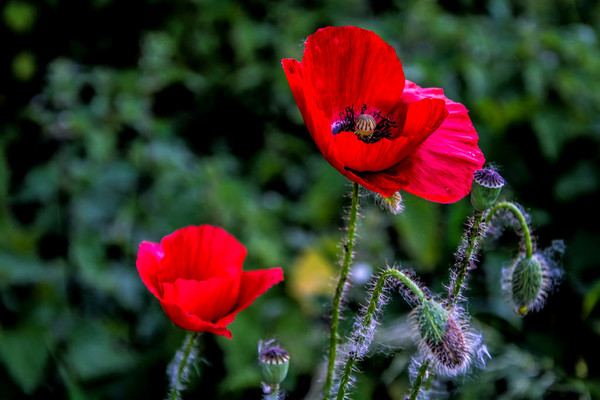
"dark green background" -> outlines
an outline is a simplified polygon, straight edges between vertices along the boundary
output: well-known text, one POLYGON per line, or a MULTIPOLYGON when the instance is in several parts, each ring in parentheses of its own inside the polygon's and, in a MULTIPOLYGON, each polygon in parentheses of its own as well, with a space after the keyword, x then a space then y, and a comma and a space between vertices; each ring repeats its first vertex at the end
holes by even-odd
MULTIPOLYGON (((486 369, 450 387, 452 399, 588 399, 600 397, 598 362, 590 353, 599 346, 600 233, 593 219, 598 216, 600 116, 600 7, 596 1, 379 1, 374 4, 361 0, 330 1, 134 0, 6 0, 0 4, 0 352, 0 398, 161 399, 166 388, 165 367, 186 334, 173 326, 140 280, 135 267, 137 247, 142 240, 156 241, 182 226, 205 223, 223 226, 248 248, 247 269, 283 266, 287 280, 260 298, 232 323, 233 341, 207 334, 202 336, 200 374, 187 398, 260 399, 260 375, 256 364, 257 340, 276 337, 291 354, 290 376, 283 385, 291 400, 305 398, 324 352, 329 298, 322 296, 302 301, 291 295, 295 268, 307 250, 336 266, 350 186, 320 155, 304 126, 280 65, 281 58, 302 58, 302 40, 322 26, 353 25, 373 30, 396 49, 408 78, 422 86, 443 87, 448 97, 467 105, 487 160, 496 164, 508 183, 501 196, 521 203, 531 215, 540 250, 556 239, 565 240, 564 281, 541 312, 518 319, 499 293, 499 271, 517 255, 517 236, 508 232, 496 243, 487 243, 470 283, 470 310, 492 356, 486 369)), ((439 205, 405 195, 406 213, 396 217, 381 212, 368 194, 362 198, 362 215, 356 261, 378 268, 395 262, 413 269, 433 291, 442 291, 470 207, 467 198, 453 205, 439 205)), ((414 350, 404 328, 408 307, 395 295, 385 314, 374 356, 362 363, 355 398, 402 399, 408 387, 406 366, 414 350)), ((364 296, 363 283, 354 283, 347 308, 347 325, 364 296)))

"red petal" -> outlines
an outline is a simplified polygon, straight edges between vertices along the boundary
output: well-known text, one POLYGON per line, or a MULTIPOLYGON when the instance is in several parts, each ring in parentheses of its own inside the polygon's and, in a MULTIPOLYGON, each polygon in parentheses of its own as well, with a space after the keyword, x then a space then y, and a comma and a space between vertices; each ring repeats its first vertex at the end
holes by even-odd
POLYGON ((159 300, 178 305, 184 311, 208 322, 214 323, 231 312, 234 308, 237 302, 240 288, 240 281, 236 279, 213 278, 203 281, 198 281, 182 279, 178 279, 173 283, 163 283, 163 297, 159 300))
POLYGON ((283 271, 279 268, 264 270, 248 271, 243 273, 239 296, 233 311, 224 316, 214 323, 205 320, 191 313, 186 311, 179 305, 170 301, 161 301, 161 305, 174 324, 183 329, 200 332, 206 331, 225 336, 231 339, 231 332, 225 327, 234 320, 236 314, 246 308, 260 295, 273 285, 283 280, 283 271))
POLYGON ((238 301, 236 307, 236 312, 237 312, 246 308, 259 296, 267 291, 272 286, 282 281, 283 279, 283 272, 281 268, 273 268, 269 269, 247 271, 243 272, 242 279, 238 301))
POLYGON ((143 241, 139 247, 136 263, 137 269, 143 282, 151 293, 153 293, 158 299, 162 294, 162 290, 158 278, 161 269, 160 262, 164 255, 161 246, 155 243, 143 241))
POLYGON ((409 106, 405 120, 404 127, 396 138, 391 140, 383 139, 373 143, 366 143, 358 139, 356 135, 350 132, 342 132, 334 136, 333 142, 337 148, 340 160, 346 169, 350 169, 354 172, 378 172, 392 167, 402 161, 413 149, 424 141, 442 122, 447 114, 442 100, 436 99, 424 99, 409 106))
POLYGON ((179 278, 183 279, 206 280, 213 277, 236 278, 240 276, 242 269, 242 263, 246 256, 246 249, 231 235, 221 228, 208 225, 192 226, 180 229, 162 239, 161 244, 165 255, 162 261, 162 273, 159 279, 164 282, 174 282, 179 278))
POLYGON ((446 98, 441 89, 423 89, 408 80, 405 92, 407 101, 416 101, 425 97, 430 97, 444 100, 449 114, 437 130, 401 163, 377 177, 379 182, 383 187, 393 182, 400 182, 403 189, 426 199, 443 203, 456 202, 470 192, 471 184, 474 171, 481 168, 485 160, 481 151, 477 145, 478 137, 469 117, 467 109, 461 104, 446 98))
POLYGON ((230 331, 225 326, 225 324, 217 324, 205 321, 194 315, 184 311, 177 305, 169 302, 161 302, 162 308, 174 324, 180 328, 190 331, 199 332, 210 332, 219 335, 225 336, 230 339, 232 336, 230 331))
POLYGON ((338 155, 336 149, 332 144, 331 117, 326 117, 324 112, 317 107, 316 96, 312 88, 307 82, 303 65, 297 61, 292 59, 283 59, 282 63, 291 89, 296 102, 306 125, 317 146, 325 158, 334 168, 343 173, 343 166, 338 159, 338 155))
POLYGON ((302 62, 305 73, 305 84, 312 88, 318 100, 318 108, 323 111, 328 118, 333 118, 346 107, 354 105, 358 107, 366 104, 386 113, 398 103, 403 90, 405 80, 401 62, 396 55, 395 50, 373 32, 354 27, 329 27, 320 29, 306 39, 302 62))
POLYGON ((385 114, 399 103, 405 80, 401 63, 398 59, 393 48, 388 45, 378 36, 372 32, 353 27, 340 28, 330 27, 321 29, 307 39, 302 63, 292 59, 282 59, 282 64, 293 94, 307 127, 317 146, 329 163, 343 175, 352 176, 344 167, 341 157, 343 149, 332 143, 331 124, 338 119, 338 115, 345 107, 352 106, 359 108, 364 104, 385 114))

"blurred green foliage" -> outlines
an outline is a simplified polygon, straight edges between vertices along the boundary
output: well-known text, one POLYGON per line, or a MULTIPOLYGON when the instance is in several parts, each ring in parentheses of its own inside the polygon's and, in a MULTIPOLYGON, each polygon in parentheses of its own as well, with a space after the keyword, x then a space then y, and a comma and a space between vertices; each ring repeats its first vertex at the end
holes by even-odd
MULTIPOLYGON (((520 320, 500 295, 500 269, 516 255, 516 236, 508 233, 486 248, 471 281, 471 311, 492 355, 487 368, 457 385, 449 385, 452 399, 588 399, 600 397, 599 366, 591 354, 600 335, 598 228, 593 219, 599 198, 600 84, 600 5, 593 1, 557 0, 548 2, 392 0, 378 2, 333 0, 283 1, 138 0, 128 1, 8 0, 0 5, 3 49, 0 78, 0 397, 8 399, 57 397, 73 399, 162 398, 166 386, 164 371, 185 333, 172 326, 138 276, 134 261, 141 240, 157 241, 181 226, 206 223, 223 226, 248 248, 247 269, 283 266, 287 280, 260 298, 231 325, 233 340, 203 334, 200 349, 204 360, 190 397, 239 399, 260 397, 260 377, 256 362, 258 340, 276 337, 291 355, 290 375, 283 385, 291 400, 310 397, 325 345, 329 299, 320 292, 309 299, 297 295, 293 266, 301 267, 307 251, 317 255, 324 267, 336 268, 349 185, 320 155, 306 131, 280 66, 281 58, 302 58, 302 38, 327 25, 354 25, 375 31, 396 49, 408 78, 422 86, 442 86, 449 97, 467 105, 488 161, 498 164, 508 185, 501 196, 521 202, 531 213, 541 248, 557 237, 566 240, 565 281, 543 311, 520 320)), ((411 268, 435 291, 441 291, 470 208, 467 200, 443 207, 406 194, 404 215, 385 215, 364 195, 357 261, 367 273, 394 261, 411 268)), ((406 368, 413 346, 405 333, 407 306, 399 299, 388 306, 380 337, 381 349, 363 363, 355 398, 402 399, 408 387, 406 368)), ((348 299, 346 325, 365 294, 358 273, 348 299)))

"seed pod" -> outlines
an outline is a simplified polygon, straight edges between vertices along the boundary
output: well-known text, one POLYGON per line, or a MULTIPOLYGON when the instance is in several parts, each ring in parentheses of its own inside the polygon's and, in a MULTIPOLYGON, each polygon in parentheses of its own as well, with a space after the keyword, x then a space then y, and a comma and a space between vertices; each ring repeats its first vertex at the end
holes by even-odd
POLYGON ((473 208, 477 211, 482 212, 493 206, 504 184, 504 179, 495 171, 491 169, 482 169, 474 172, 471 193, 471 201, 473 208))
POLYGON ((268 347, 261 351, 259 355, 259 361, 265 382, 270 386, 278 386, 285 378, 287 374, 289 366, 289 354, 284 349, 274 346, 272 347, 268 347))
POLYGON ((368 114, 360 114, 355 121, 355 133, 362 141, 370 139, 377 125, 377 123, 374 117, 368 114))

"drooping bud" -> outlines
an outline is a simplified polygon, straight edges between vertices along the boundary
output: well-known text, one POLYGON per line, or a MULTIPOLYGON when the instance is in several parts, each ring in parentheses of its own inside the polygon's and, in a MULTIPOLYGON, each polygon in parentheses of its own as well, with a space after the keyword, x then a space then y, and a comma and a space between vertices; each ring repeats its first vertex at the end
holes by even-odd
POLYGON ((521 256, 513 265, 504 271, 504 281, 503 288, 506 292, 514 306, 517 313, 523 316, 532 311, 536 311, 542 308, 553 285, 553 275, 543 255, 539 253, 535 253, 532 257, 521 256))
POLYGON ((427 341, 434 343, 438 343, 442 341, 446 330, 446 326, 449 318, 448 312, 443 308, 441 304, 431 300, 424 300, 416 309, 417 318, 419 331, 422 337, 427 341))
POLYGON ((418 308, 419 329, 424 340, 437 362, 449 369, 455 369, 463 365, 467 358, 467 347, 464 337, 459 326, 447 310, 443 308, 441 304, 430 300, 425 300, 418 308))
POLYGON ((537 259, 533 258, 522 258, 517 264, 513 272, 512 297, 514 302, 518 305, 518 311, 520 315, 526 315, 528 306, 534 304, 541 292, 542 286, 543 274, 541 265, 537 259))
POLYGON ((492 206, 495 202, 504 184, 504 179, 495 171, 491 169, 482 169, 474 172, 471 193, 471 204, 476 211, 483 212, 492 206))
POLYGON ((377 201, 379 205, 382 209, 386 210, 395 215, 400 213, 404 210, 404 206, 402 203, 402 198, 400 192, 397 192, 392 195, 388 197, 383 196, 377 193, 377 201))
POLYGON ((441 304, 432 300, 425 300, 411 313, 411 320, 420 336, 419 347, 422 357, 431 361, 439 374, 453 376, 465 372, 471 365, 474 360, 480 360, 481 364, 485 362, 484 357, 478 354, 482 352, 487 353, 486 346, 482 346, 480 336, 471 331, 457 309, 450 311, 441 304))
POLYGON ((259 357, 258 357, 265 383, 269 386, 278 387, 281 382, 285 379, 289 368, 289 361, 290 357, 286 350, 271 344, 274 342, 271 341, 261 344, 259 348, 259 357))

